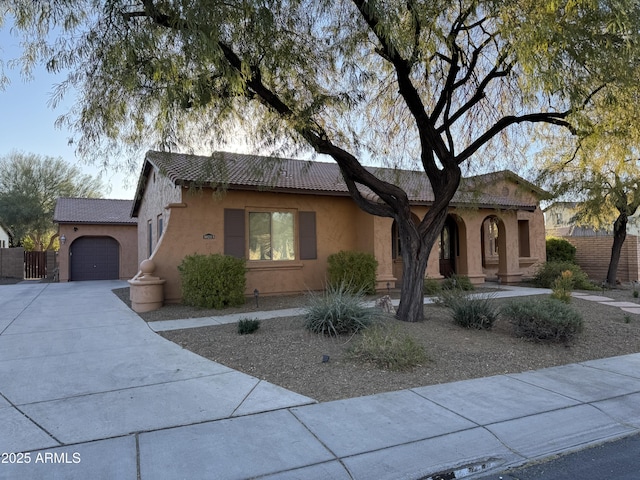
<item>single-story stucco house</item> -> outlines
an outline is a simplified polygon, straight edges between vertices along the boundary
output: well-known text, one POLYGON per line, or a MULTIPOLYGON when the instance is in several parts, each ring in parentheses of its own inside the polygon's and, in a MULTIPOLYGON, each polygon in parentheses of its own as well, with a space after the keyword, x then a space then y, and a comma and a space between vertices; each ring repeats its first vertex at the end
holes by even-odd
POLYGON ((137 230, 137 219, 130 217, 133 200, 121 200, 86 198, 58 198, 54 214, 54 223, 58 224, 60 247, 58 254, 59 282, 87 280, 130 279, 135 275, 138 269, 137 230))
MULTIPOLYGON (((378 261, 377 284, 379 289, 393 288, 402 274, 400 247, 393 219, 373 216, 359 209, 349 195, 337 164, 219 152, 210 157, 150 151, 146 155, 131 212, 138 219, 137 248, 139 262, 151 257, 155 265, 154 276, 166 280, 164 287, 165 301, 176 302, 182 298, 178 266, 186 255, 221 253, 247 259, 246 295, 257 289, 262 294, 277 294, 323 289, 326 277, 328 255, 343 250, 354 250, 372 253, 378 261)), ((440 242, 433 249, 426 274, 435 279, 455 273, 468 276, 475 283, 497 278, 504 283, 514 283, 532 274, 536 264, 545 260, 545 240, 544 219, 538 203, 547 193, 509 171, 465 178, 452 202, 440 242)), ((403 187, 410 197, 416 218, 422 217, 432 204, 433 195, 425 172, 368 167, 379 176, 403 187)))

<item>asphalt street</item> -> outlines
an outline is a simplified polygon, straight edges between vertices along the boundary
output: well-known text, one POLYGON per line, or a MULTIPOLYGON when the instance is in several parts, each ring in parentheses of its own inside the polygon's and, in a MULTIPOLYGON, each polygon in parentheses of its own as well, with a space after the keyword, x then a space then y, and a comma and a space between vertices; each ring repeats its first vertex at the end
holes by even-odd
POLYGON ((482 480, 598 480, 640 480, 640 435, 634 435, 620 440, 607 443, 573 453, 556 457, 548 460, 524 467, 483 477, 482 480))

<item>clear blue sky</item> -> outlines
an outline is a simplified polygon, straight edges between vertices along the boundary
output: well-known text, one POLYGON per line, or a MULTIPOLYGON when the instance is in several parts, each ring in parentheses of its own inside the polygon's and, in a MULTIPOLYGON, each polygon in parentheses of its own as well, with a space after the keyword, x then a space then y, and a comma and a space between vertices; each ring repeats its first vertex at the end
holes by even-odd
MULTIPOLYGON (((57 77, 47 73, 44 68, 39 68, 34 72, 35 78, 30 81, 23 81, 19 69, 9 69, 7 65, 9 60, 17 58, 20 54, 18 39, 10 34, 8 24, 0 29, 0 60, 4 65, 4 69, 11 82, 4 91, 0 91, 0 157, 14 150, 62 158, 66 161, 74 164, 85 173, 96 176, 100 173, 100 168, 82 162, 75 156, 74 147, 68 145, 68 140, 71 135, 69 131, 57 129, 54 125, 55 120, 62 114, 66 112, 74 99, 70 97, 65 99, 64 103, 54 110, 48 105, 54 85, 61 82, 63 76, 57 77)), ((108 171, 102 173, 102 181, 110 190, 105 196, 109 198, 132 199, 135 192, 137 174, 129 175, 108 171)))

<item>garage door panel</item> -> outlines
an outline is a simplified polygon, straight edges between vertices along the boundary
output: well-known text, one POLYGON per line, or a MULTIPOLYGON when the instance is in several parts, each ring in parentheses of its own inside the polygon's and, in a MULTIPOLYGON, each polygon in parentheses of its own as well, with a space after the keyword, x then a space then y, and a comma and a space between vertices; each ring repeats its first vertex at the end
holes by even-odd
POLYGON ((70 253, 70 266, 71 264, 70 279, 73 281, 90 280, 102 280, 119 279, 119 245, 117 241, 111 237, 80 237, 72 243, 70 253))

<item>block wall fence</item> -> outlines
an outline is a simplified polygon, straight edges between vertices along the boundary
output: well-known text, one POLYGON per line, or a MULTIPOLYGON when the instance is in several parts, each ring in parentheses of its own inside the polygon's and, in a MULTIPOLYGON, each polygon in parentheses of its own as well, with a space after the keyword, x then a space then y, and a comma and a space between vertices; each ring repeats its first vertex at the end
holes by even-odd
MULTIPOLYGON (((587 274, 590 279, 598 283, 602 282, 606 277, 610 259, 613 242, 613 236, 594 236, 590 237, 563 237, 576 247, 576 260, 578 264, 587 274)), ((617 272, 617 280, 621 282, 639 281, 639 268, 640 264, 639 259, 638 236, 628 235, 623 245, 617 272)))

